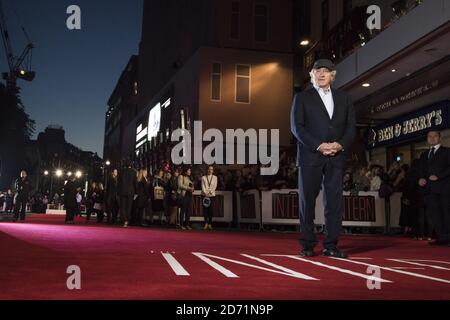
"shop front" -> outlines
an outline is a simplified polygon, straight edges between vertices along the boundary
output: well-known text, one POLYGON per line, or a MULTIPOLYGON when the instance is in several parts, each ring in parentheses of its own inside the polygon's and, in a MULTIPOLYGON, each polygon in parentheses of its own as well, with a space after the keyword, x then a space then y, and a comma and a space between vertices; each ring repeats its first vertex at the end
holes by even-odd
POLYGON ((429 149, 427 142, 427 133, 431 130, 441 131, 442 145, 450 147, 450 100, 445 100, 417 110, 384 123, 370 130, 368 138, 368 145, 370 152, 371 163, 380 164, 388 167, 395 161, 405 164, 410 164, 415 159, 419 158, 421 153, 429 149))

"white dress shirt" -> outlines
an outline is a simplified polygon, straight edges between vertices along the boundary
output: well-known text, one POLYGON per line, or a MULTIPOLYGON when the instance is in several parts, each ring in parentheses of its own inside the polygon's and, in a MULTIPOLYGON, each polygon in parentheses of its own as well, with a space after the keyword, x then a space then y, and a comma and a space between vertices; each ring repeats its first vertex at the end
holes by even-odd
POLYGON ((441 145, 442 144, 438 144, 438 145, 433 146, 435 147, 431 147, 429 152, 431 153, 431 150, 434 149, 434 153, 436 154, 436 153, 439 149, 441 145))
POLYGON ((331 87, 330 87, 327 89, 323 89, 317 86, 314 86, 315 88, 318 92, 326 108, 329 115, 330 119, 332 119, 334 112, 334 101, 331 89, 331 87))

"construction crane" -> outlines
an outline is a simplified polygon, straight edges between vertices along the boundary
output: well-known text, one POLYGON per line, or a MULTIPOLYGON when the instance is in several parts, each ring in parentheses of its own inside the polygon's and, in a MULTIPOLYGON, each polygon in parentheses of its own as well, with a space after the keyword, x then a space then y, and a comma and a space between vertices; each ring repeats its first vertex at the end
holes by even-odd
POLYGON ((2 0, 0 0, 0 30, 9 68, 9 72, 1 74, 3 78, 7 83, 7 89, 15 91, 17 90, 17 79, 22 79, 26 81, 33 81, 35 77, 35 72, 31 71, 32 53, 34 46, 29 37, 24 27, 21 27, 24 33, 28 43, 19 57, 14 55, 8 30, 2 0))

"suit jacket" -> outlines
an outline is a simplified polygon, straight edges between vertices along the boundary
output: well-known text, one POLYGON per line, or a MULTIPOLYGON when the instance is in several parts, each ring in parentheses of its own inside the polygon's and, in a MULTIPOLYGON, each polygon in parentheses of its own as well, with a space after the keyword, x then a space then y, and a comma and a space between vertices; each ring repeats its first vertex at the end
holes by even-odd
POLYGON ((28 178, 29 177, 27 177, 23 179, 20 176, 16 181, 15 186, 16 184, 16 189, 19 197, 22 199, 26 199, 28 198, 31 191, 31 184, 28 178))
POLYGON ((341 90, 331 89, 334 102, 334 113, 331 120, 321 97, 316 89, 313 87, 296 95, 293 101, 291 116, 291 130, 297 141, 297 166, 320 166, 330 159, 335 167, 345 167, 346 155, 354 140, 356 129, 356 122, 354 109, 350 96, 341 90), (322 143, 328 143, 339 142, 345 149, 332 158, 324 156, 317 150, 322 143))
POLYGON ((136 195, 137 177, 136 171, 134 169, 130 168, 126 168, 122 170, 123 171, 119 174, 118 181, 118 192, 119 196, 130 197, 136 195))
POLYGON ((446 194, 450 194, 450 149, 445 147, 441 145, 435 154, 432 160, 429 159, 429 150, 422 153, 420 159, 420 178, 427 179, 427 185, 421 190, 427 193, 446 194), (433 181, 428 180, 431 175, 435 175, 438 177, 438 181, 433 182, 433 181))

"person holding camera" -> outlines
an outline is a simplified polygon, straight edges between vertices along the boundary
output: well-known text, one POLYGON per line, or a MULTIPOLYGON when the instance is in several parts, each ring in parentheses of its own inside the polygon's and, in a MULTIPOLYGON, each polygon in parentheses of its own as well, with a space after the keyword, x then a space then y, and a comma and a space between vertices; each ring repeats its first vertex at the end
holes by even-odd
POLYGON ((183 230, 191 230, 190 223, 190 218, 192 211, 192 206, 194 187, 193 181, 191 179, 191 167, 184 170, 184 174, 180 175, 178 179, 178 184, 181 191, 182 199, 182 203, 180 217, 180 225, 183 230))
POLYGON ((218 183, 218 178, 214 174, 214 170, 213 166, 209 166, 207 171, 207 175, 202 177, 202 198, 203 210, 205 222, 204 230, 212 230, 212 222, 214 205, 215 201, 216 191, 218 183))

